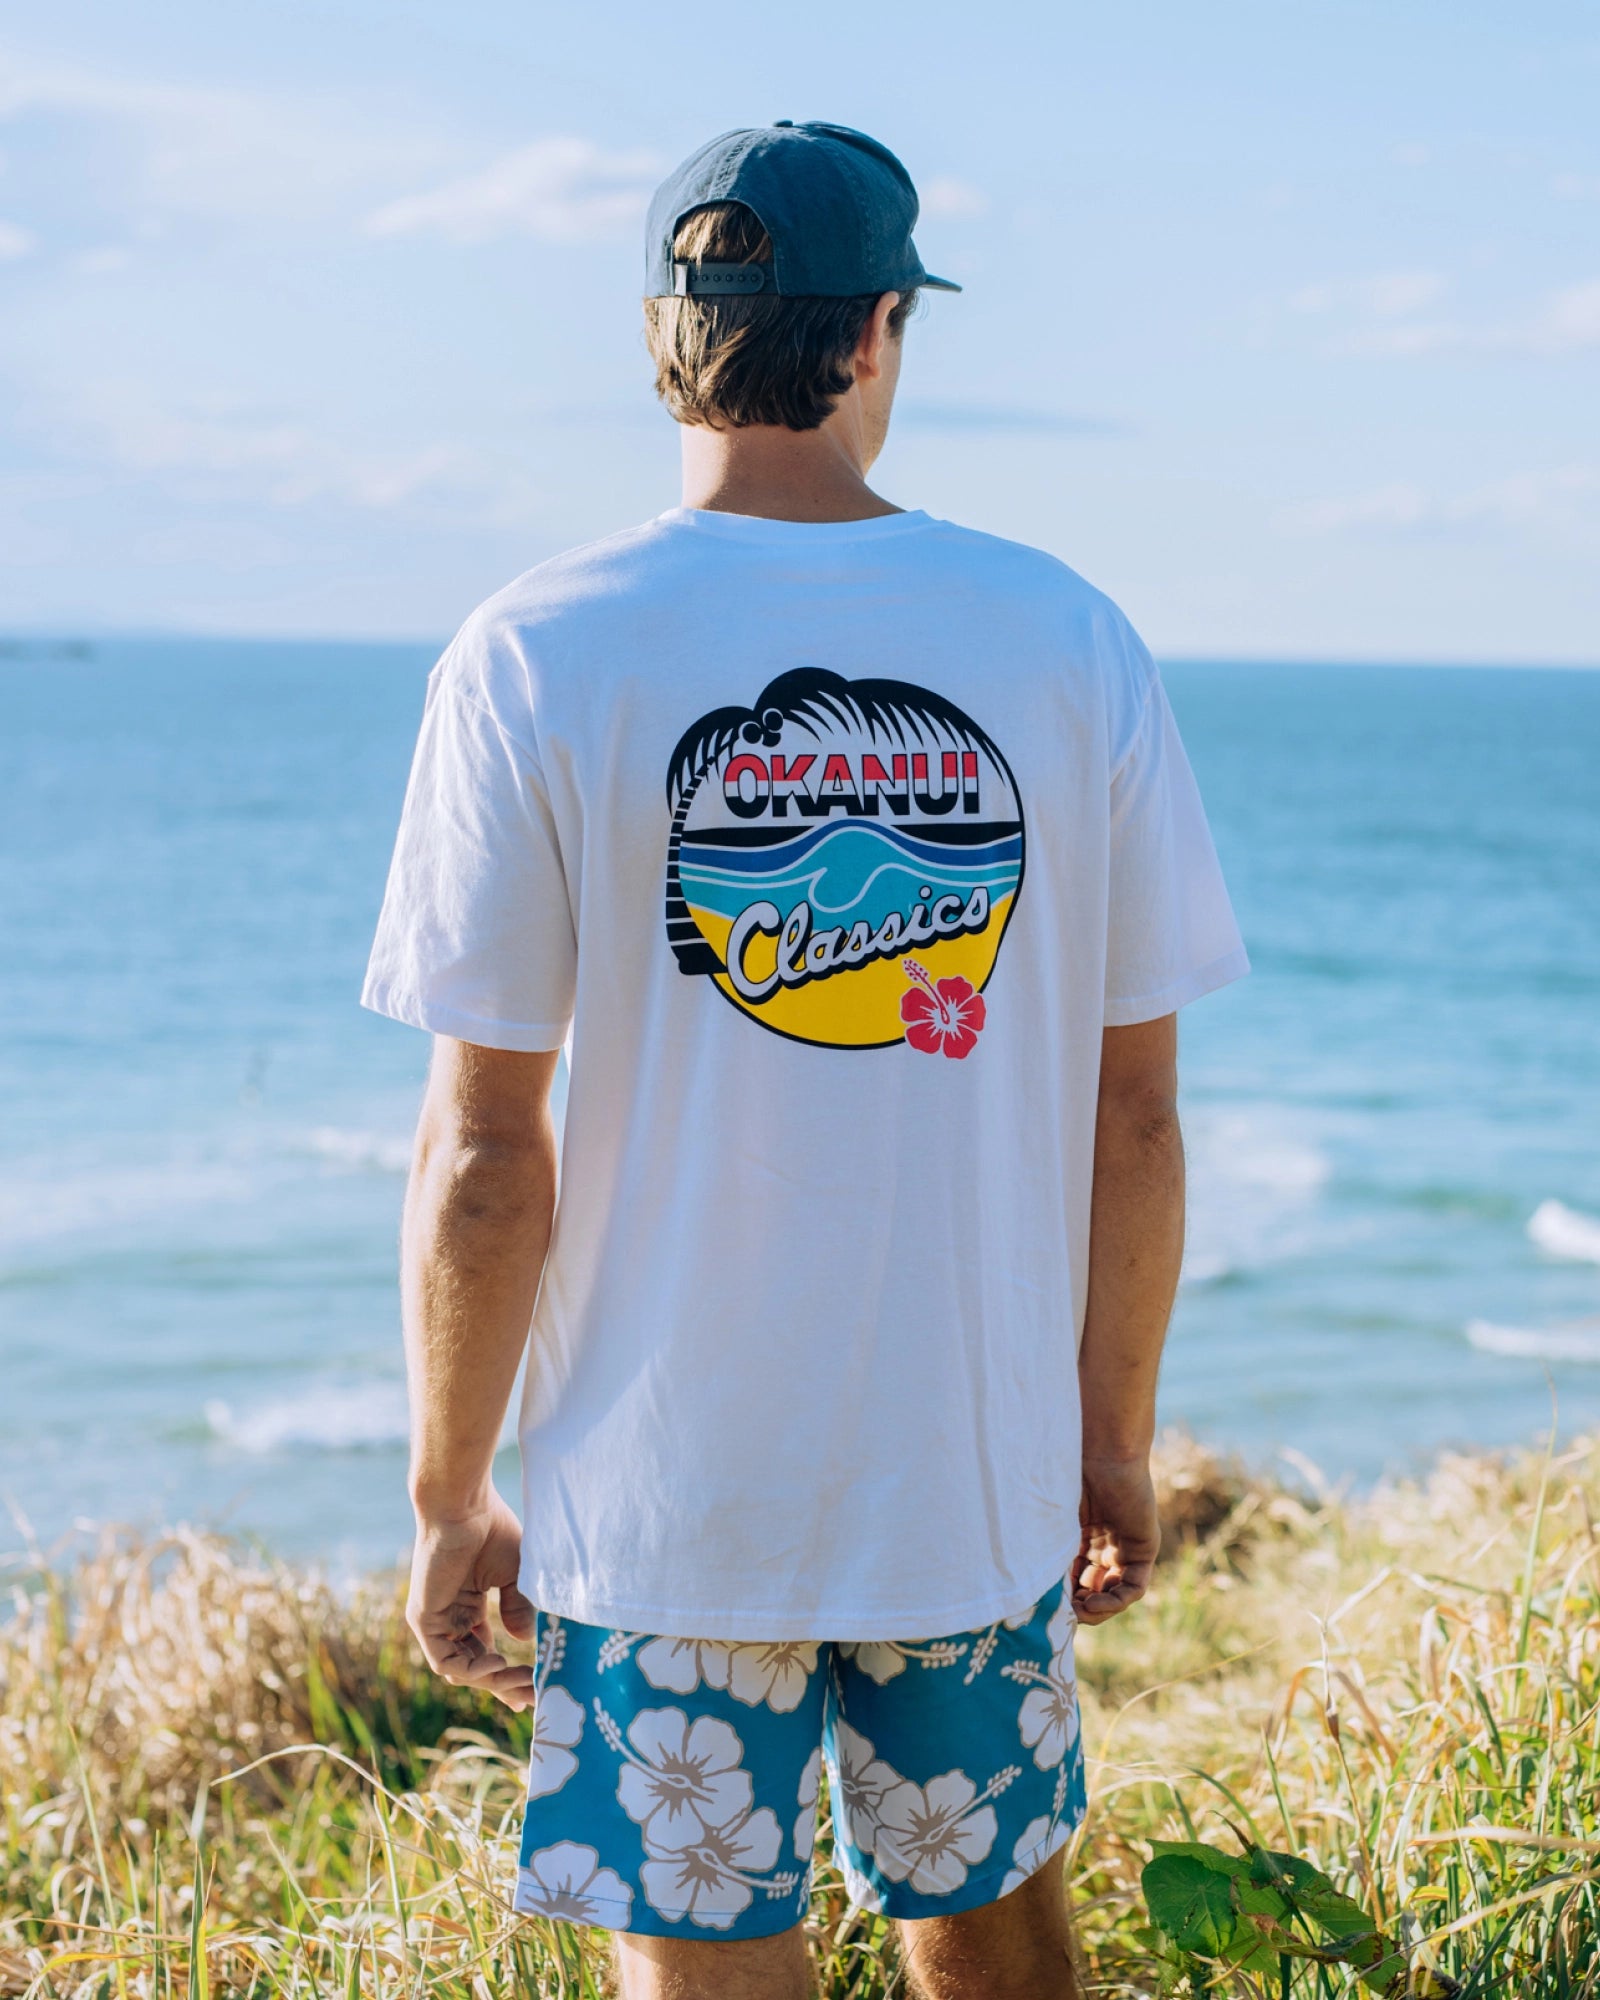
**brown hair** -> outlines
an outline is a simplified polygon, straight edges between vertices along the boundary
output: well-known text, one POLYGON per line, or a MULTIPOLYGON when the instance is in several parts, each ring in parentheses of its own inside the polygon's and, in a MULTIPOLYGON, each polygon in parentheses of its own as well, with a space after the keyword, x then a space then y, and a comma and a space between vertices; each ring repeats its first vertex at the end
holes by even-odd
MULTIPOLYGON (((854 379, 852 358, 877 297, 786 297, 767 292, 743 296, 650 298, 645 300, 646 341, 656 366, 656 391, 676 421, 718 429, 777 424, 799 432, 820 427, 854 379)), ((743 204, 726 202, 697 209, 677 227, 673 256, 680 261, 770 262, 771 242, 755 213, 743 204)), ((917 300, 915 290, 900 297, 887 322, 891 335, 898 337, 917 300)))

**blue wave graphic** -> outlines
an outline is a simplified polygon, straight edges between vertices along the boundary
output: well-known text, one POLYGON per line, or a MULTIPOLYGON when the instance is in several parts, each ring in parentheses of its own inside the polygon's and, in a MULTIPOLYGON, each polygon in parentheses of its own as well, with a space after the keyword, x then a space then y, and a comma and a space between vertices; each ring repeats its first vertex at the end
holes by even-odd
POLYGON ((810 903, 819 927, 866 921, 875 928, 891 911, 908 912, 925 887, 934 899, 942 893, 966 895, 981 884, 993 902, 1015 891, 1022 870, 1021 832, 972 848, 925 841, 891 826, 869 826, 857 821, 808 830, 791 841, 759 848, 731 848, 684 838, 679 851, 680 880, 686 902, 733 919, 754 900, 769 899, 785 914, 803 900, 810 903))
POLYGON ((724 871, 740 870, 765 874, 786 863, 796 863, 822 843, 856 832, 889 842, 917 860, 938 866, 953 858, 966 863, 975 859, 1020 858, 1023 843, 1020 829, 984 844, 957 845, 921 837, 891 823, 864 825, 859 821, 839 821, 798 832, 788 840, 757 847, 730 847, 711 840, 697 841, 692 834, 685 835, 680 848, 680 862, 693 860, 695 864, 724 871))

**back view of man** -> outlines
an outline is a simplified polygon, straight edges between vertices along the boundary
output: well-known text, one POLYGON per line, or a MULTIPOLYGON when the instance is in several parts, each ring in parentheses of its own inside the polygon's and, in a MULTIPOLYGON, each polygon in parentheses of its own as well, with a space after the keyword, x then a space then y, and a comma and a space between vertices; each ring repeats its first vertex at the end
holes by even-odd
POLYGON ((893 154, 844 127, 783 124, 715 139, 665 183, 649 216, 647 325, 662 399, 683 428, 684 506, 537 568, 479 608, 435 670, 365 1002, 438 1038, 406 1208, 404 1280, 418 1527, 410 1618, 434 1667, 536 1711, 517 1908, 616 1931, 625 1994, 795 2000, 808 1989, 801 1930, 824 1767, 839 1855, 855 1899, 900 1919, 913 1981, 924 1994, 1008 2000, 1076 1993, 1059 1855, 1085 1810, 1072 1635, 1142 1595, 1159 1542, 1148 1472, 1157 1364, 1182 1248, 1182 1159, 1175 1112, 1175 1010, 1247 969, 1198 800, 1153 663, 1117 609, 1054 559, 887 503, 865 483, 888 426, 907 312, 928 278, 912 242, 916 194, 893 154), (490 1459, 525 1346, 523 1525, 493 1493, 490 1459), (563 1044, 571 1066, 558 1200, 547 1092, 563 1044), (510 1633, 538 1641, 531 1669, 493 1650, 490 1592, 510 1633))

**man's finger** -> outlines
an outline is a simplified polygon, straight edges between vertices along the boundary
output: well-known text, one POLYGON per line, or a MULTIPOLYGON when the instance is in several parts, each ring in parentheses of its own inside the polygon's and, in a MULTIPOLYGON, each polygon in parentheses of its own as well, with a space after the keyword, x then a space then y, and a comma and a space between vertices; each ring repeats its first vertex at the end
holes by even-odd
POLYGON ((536 1609, 515 1585, 501 1585, 499 1592, 499 1613, 502 1624, 513 1637, 522 1640, 532 1640, 535 1631, 536 1609))
POLYGON ((1092 1624, 1103 1622, 1140 1600, 1146 1594, 1147 1582, 1130 1572, 1119 1576, 1097 1589, 1083 1591, 1074 1595, 1073 1608, 1081 1622, 1092 1624))
POLYGON ((533 1668, 507 1663, 493 1669, 480 1661, 475 1664, 469 1673, 461 1677, 460 1684, 470 1686, 478 1691, 490 1694, 508 1706, 521 1709, 532 1705, 535 1693, 533 1668))
POLYGON ((434 1629, 417 1630, 418 1640, 428 1664, 433 1671, 452 1680, 465 1678, 475 1663, 490 1656, 490 1650, 476 1634, 434 1629))
POLYGON ((453 1684, 485 1687, 495 1691, 502 1685, 532 1688, 533 1667, 509 1661, 501 1654, 484 1647, 475 1640, 457 1640, 423 1647, 430 1667, 453 1684))
POLYGON ((407 1624, 426 1653, 435 1648, 462 1645, 487 1649, 491 1637, 485 1615, 470 1620, 452 1606, 431 1607, 419 1605, 406 1611, 407 1624))
POLYGON ((502 1656, 473 1641, 472 1643, 447 1644, 439 1647, 440 1670, 459 1680, 468 1681, 476 1679, 482 1671, 493 1672, 510 1664, 502 1656))
POLYGON ((528 1666, 491 1658, 474 1662, 463 1674, 465 1684, 497 1691, 504 1688, 517 1687, 531 1692, 534 1682, 533 1669, 528 1666))

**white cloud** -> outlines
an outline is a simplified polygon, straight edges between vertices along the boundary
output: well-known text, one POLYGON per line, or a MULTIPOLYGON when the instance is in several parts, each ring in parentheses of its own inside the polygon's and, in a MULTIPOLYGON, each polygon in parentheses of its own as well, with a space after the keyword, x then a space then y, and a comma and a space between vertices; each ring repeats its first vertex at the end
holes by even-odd
POLYGON ((457 243, 478 244, 516 233, 552 242, 578 242, 613 235, 637 225, 661 168, 657 157, 644 151, 611 152, 583 138, 550 136, 512 151, 477 173, 450 181, 431 192, 396 199, 377 209, 367 220, 367 231, 374 236, 436 235, 457 243))
POLYGON ((1420 321, 1353 332, 1337 343, 1343 352, 1408 357, 1455 351, 1557 357, 1600 348, 1600 279, 1591 279, 1549 292, 1525 316, 1497 324, 1475 325, 1455 320, 1420 321))
POLYGON ((1431 270, 1380 274, 1362 278, 1323 282, 1302 287, 1289 297, 1290 309, 1303 314, 1319 314, 1337 310, 1362 312, 1380 318, 1396 318, 1418 312, 1437 300, 1446 289, 1446 279, 1431 270))
POLYGON ((1600 175, 1589 175, 1567 172, 1555 176, 1551 184, 1552 192, 1559 198, 1569 200, 1591 200, 1600 201, 1600 175))
POLYGON ((933 220, 965 220, 977 218, 987 213, 990 205, 987 197, 978 189, 961 179, 949 176, 939 176, 928 181, 919 191, 921 215, 933 220))
POLYGON ((123 245, 102 245, 79 253, 73 260, 74 268, 87 275, 99 275, 113 273, 128 268, 132 261, 132 251, 123 245))
POLYGON ((12 222, 0 219, 0 262, 14 261, 25 257, 31 253, 35 246, 35 239, 30 231, 12 222))
POLYGON ((492 507, 505 501, 504 480, 475 451, 439 443, 375 452, 353 448, 321 428, 296 418, 265 413, 223 398, 194 398, 183 404, 165 404, 126 384, 104 382, 76 387, 70 416, 59 425, 60 434, 99 463, 110 463, 125 471, 172 476, 197 497, 217 493, 251 497, 283 508, 330 500, 364 509, 387 510, 441 494, 492 507))
POLYGON ((1288 309, 1299 315, 1327 318, 1344 324, 1325 345, 1327 353, 1411 357, 1457 352, 1560 356, 1600 347, 1600 277, 1552 290, 1514 318, 1476 323, 1460 316, 1426 315, 1448 292, 1448 281, 1436 271, 1418 270, 1323 281, 1302 286, 1288 296, 1288 309))
POLYGON ((1600 346, 1600 279, 1594 279, 1551 293, 1522 335, 1523 341, 1534 351, 1559 353, 1600 346))
POLYGON ((302 93, 291 96, 231 87, 154 82, 63 64, 29 63, 0 49, 0 124, 23 114, 52 121, 54 146, 68 155, 79 150, 96 163, 95 184, 112 192, 108 206, 144 218, 173 214, 228 217, 322 217, 340 200, 369 201, 398 175, 434 168, 446 157, 438 144, 412 131, 374 122, 359 103, 302 93))
POLYGON ((1425 143, 1413 141, 1397 145, 1391 150, 1390 157, 1391 163, 1408 168, 1419 168, 1428 165, 1432 158, 1432 149, 1425 143))
POLYGON ((1430 505, 1428 497, 1421 487, 1407 482, 1394 482, 1355 497, 1308 502, 1283 511, 1279 518, 1280 525, 1293 532, 1308 534, 1330 533, 1359 528, 1398 529, 1414 528, 1421 523, 1430 505))
POLYGON ((1514 474, 1459 493, 1440 493, 1408 481, 1392 482, 1357 495, 1311 502, 1283 511, 1278 525, 1289 533, 1307 535, 1355 533, 1400 534, 1452 534, 1493 529, 1528 529, 1559 538, 1600 544, 1600 465, 1577 464, 1514 474))

